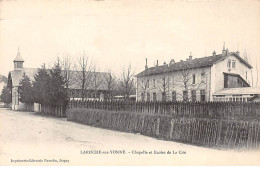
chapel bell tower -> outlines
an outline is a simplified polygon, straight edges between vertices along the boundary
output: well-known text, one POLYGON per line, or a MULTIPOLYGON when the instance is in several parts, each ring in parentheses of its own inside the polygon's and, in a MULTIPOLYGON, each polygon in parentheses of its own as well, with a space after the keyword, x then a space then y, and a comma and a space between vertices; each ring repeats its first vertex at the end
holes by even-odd
POLYGON ((18 52, 16 57, 14 61, 13 60, 14 64, 14 70, 19 70, 23 69, 23 63, 24 61, 21 56, 19 48, 18 47, 18 52))

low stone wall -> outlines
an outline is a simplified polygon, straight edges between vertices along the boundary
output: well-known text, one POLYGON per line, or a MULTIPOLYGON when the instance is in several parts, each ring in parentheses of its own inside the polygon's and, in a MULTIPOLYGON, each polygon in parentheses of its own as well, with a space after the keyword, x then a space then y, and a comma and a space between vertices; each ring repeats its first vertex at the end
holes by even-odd
POLYGON ((122 111, 113 111, 78 108, 68 109, 67 118, 69 121, 73 121, 88 125, 127 132, 131 132, 167 140, 172 140, 197 145, 208 147, 223 148, 233 148, 231 149, 241 148, 254 149, 259 148, 260 132, 260 125, 259 121, 247 121, 227 120, 203 118, 175 118, 169 115, 136 113, 122 111))

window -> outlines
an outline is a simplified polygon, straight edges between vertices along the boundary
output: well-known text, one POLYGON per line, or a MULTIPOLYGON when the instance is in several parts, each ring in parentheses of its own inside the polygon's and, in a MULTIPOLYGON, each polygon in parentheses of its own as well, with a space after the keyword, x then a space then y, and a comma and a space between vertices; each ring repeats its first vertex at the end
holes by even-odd
POLYGON ((144 101, 144 93, 141 93, 141 100, 144 101))
POLYGON ((187 91, 183 91, 183 101, 188 101, 188 92, 187 91))
POLYGON ((192 102, 195 102, 196 100, 196 90, 192 90, 191 92, 192 98, 192 102))
POLYGON ((149 88, 149 80, 147 80, 147 88, 149 88))
POLYGON ((200 90, 200 101, 204 102, 206 100, 205 97, 205 90, 200 90))
POLYGON ((22 62, 17 62, 17 68, 22 68, 22 62))
POLYGON ((192 84, 195 84, 195 77, 196 77, 194 73, 192 76, 192 84))
POLYGON ((234 60, 232 60, 232 69, 235 69, 236 63, 236 61, 234 60))
POLYGON ((172 85, 174 85, 174 77, 172 77, 172 85))
POLYGON ((228 88, 228 75, 226 74, 224 74, 224 88, 228 88))
POLYGON ((201 83, 205 83, 205 73, 201 73, 201 83))
POLYGON ((230 68, 231 68, 231 60, 229 59, 227 63, 227 67, 230 68))
POLYGON ((176 91, 173 91, 172 94, 172 101, 176 101, 176 91))
POLYGON ((147 101, 150 101, 150 93, 147 93, 147 101))
POLYGON ((156 84, 156 80, 154 78, 153 81, 153 87, 157 87, 154 85, 156 84))
POLYGON ((156 101, 156 93, 153 93, 153 101, 156 101))
POLYGON ((164 92, 162 92, 162 101, 166 101, 166 93, 164 92))

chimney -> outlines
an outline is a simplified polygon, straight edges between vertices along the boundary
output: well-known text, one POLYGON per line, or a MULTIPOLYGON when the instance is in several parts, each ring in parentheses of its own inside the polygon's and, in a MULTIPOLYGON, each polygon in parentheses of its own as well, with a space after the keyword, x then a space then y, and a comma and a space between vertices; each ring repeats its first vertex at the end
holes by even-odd
POLYGON ((180 62, 183 62, 183 60, 180 60, 180 62))
POLYGON ((227 50, 225 48, 225 41, 224 43, 222 52, 222 56, 226 56, 227 54, 227 50))
POLYGON ((239 56, 240 56, 240 52, 238 51, 235 53, 239 56))
POLYGON ((156 66, 158 66, 158 59, 157 62, 156 66))
POLYGON ((226 51, 226 55, 229 55, 229 51, 227 47, 226 51))
POLYGON ((214 50, 213 55, 214 56, 216 56, 216 52, 214 50))
POLYGON ((148 68, 147 61, 147 57, 146 60, 145 70, 149 69, 148 68))
POLYGON ((190 52, 189 60, 192 60, 192 53, 190 52))
POLYGON ((170 62, 170 64, 174 64, 175 63, 174 59, 171 59, 170 62))

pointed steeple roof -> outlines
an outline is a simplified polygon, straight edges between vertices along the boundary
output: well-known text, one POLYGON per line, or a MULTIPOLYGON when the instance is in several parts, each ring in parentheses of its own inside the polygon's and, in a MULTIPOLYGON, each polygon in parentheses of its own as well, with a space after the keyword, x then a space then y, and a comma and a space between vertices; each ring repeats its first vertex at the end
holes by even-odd
POLYGON ((16 57, 14 61, 15 62, 24 62, 23 58, 21 56, 19 48, 18 47, 18 52, 16 57))

